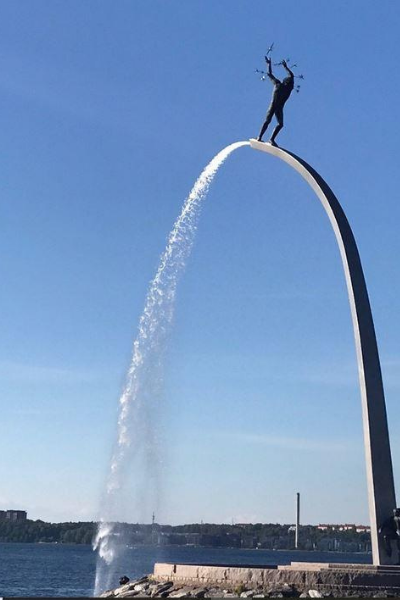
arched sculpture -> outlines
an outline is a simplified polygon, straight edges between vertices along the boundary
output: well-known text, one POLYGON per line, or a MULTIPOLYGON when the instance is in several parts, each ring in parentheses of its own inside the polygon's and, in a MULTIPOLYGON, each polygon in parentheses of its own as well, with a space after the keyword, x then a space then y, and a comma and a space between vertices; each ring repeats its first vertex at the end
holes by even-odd
POLYGON ((379 356, 371 310, 367 290, 357 246, 350 225, 340 204, 330 188, 318 173, 303 160, 287 150, 251 139, 250 143, 251 147, 276 156, 294 168, 309 184, 320 200, 328 216, 334 231, 341 255, 347 287, 353 324, 358 365, 362 407, 366 467, 373 561, 374 565, 390 564, 394 558, 388 556, 382 540, 378 534, 378 528, 391 514, 396 505, 391 455, 385 402, 379 356))

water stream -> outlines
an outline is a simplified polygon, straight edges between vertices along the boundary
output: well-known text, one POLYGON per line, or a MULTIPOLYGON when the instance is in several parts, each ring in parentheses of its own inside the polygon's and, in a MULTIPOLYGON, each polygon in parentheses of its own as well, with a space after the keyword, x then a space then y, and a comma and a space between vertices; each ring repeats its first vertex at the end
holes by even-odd
POLYGON ((121 506, 125 500, 124 488, 128 472, 136 478, 136 491, 130 501, 138 507, 148 506, 150 498, 154 507, 159 493, 159 478, 160 460, 157 433, 153 417, 161 383, 160 371, 165 343, 172 321, 178 282, 185 268, 193 245, 202 203, 218 170, 232 152, 250 143, 245 141, 231 144, 218 153, 203 170, 185 201, 181 212, 170 233, 155 276, 148 289, 143 312, 140 318, 137 337, 134 341, 132 359, 127 373, 125 386, 119 400, 119 414, 117 428, 117 437, 112 455, 105 491, 101 505, 101 516, 94 545, 98 552, 94 595, 98 595, 109 587, 114 577, 119 553, 125 548, 122 529, 117 522, 121 517, 121 506))

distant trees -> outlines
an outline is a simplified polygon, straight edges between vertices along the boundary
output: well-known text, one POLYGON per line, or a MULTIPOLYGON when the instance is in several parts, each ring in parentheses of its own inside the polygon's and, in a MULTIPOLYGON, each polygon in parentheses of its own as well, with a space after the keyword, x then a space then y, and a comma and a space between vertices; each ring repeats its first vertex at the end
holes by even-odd
MULTIPOLYGON (((121 543, 151 545, 159 543, 180 545, 188 543, 204 546, 236 547, 251 548, 269 548, 290 549, 294 547, 294 534, 289 529, 290 525, 255 523, 257 524, 238 524, 234 525, 205 523, 175 526, 154 524, 137 524, 117 523, 114 529, 114 534, 121 543)), ((93 522, 79 522, 49 523, 39 520, 14 521, 0 521, 0 542, 39 543, 90 544, 95 534, 97 525, 93 522)), ((365 550, 370 548, 370 533, 352 530, 340 531, 331 529, 323 531, 316 526, 306 525, 300 527, 300 547, 306 549, 352 549, 365 550)))
POLYGON ((29 520, 18 522, 0 521, 0 542, 10 542, 29 543, 38 542, 49 543, 53 542, 63 543, 90 544, 95 532, 96 524, 92 522, 47 523, 40 520, 35 521, 29 520))

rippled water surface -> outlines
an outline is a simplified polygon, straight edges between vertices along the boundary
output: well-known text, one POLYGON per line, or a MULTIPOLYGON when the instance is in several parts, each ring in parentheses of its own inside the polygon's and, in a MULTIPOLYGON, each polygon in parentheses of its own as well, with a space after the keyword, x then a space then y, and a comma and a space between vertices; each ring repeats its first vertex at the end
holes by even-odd
MULTIPOLYGON (((96 564, 96 556, 90 546, 58 544, 0 544, 0 596, 92 596, 94 583, 96 564)), ((292 561, 371 563, 371 554, 355 554, 289 551, 250 550, 218 548, 170 547, 145 547, 129 548, 123 557, 118 577, 125 574, 132 578, 151 573, 155 562, 167 562, 213 564, 257 565, 264 566, 271 564, 288 564, 292 561)))

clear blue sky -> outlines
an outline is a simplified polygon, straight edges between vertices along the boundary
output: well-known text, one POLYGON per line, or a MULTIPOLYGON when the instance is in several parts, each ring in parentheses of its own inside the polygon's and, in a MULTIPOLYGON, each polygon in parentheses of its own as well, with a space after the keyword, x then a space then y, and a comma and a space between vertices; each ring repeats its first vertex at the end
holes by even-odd
MULTIPOLYGON (((381 355, 396 479, 400 476, 399 394, 400 390, 399 148, 399 2, 237 1, 81 0, 3 0, 0 4, 1 217, 0 222, 0 379, 1 417, 0 508, 26 508, 31 517, 52 520, 95 519, 116 427, 117 405, 148 283, 154 274, 169 231, 192 184, 206 163, 225 145, 257 135, 268 105, 272 86, 256 77, 268 45, 275 40, 277 59, 291 57, 305 76, 300 92, 289 99, 279 143, 305 158, 325 177, 343 204, 357 239, 369 289, 381 355)), ((192 258, 180 287, 165 373, 164 407, 160 418, 164 434, 164 495, 159 522, 293 521, 295 492, 302 492, 303 522, 368 522, 359 390, 352 327, 339 253, 326 215, 308 186, 284 164, 245 147, 235 153, 219 173, 205 205, 192 258)))

